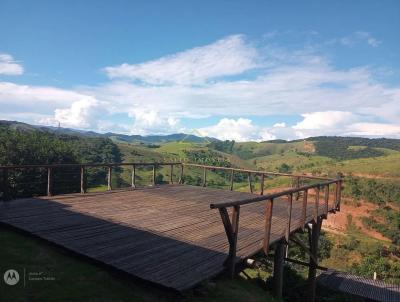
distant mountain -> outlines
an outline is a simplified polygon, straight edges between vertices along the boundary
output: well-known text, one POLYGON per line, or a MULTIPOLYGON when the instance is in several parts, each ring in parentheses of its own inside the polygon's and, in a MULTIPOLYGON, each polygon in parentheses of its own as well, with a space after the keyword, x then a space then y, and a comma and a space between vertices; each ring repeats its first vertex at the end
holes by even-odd
POLYGON ((61 135, 72 135, 82 137, 107 137, 117 142, 140 143, 152 144, 178 141, 182 141, 194 143, 208 143, 218 141, 218 139, 209 137, 201 137, 194 135, 181 133, 166 135, 151 135, 147 136, 135 135, 128 135, 108 132, 103 134, 91 131, 86 131, 59 127, 45 126, 33 125, 16 121, 12 121, 0 120, 0 126, 7 127, 24 131, 40 131, 53 133, 61 135))

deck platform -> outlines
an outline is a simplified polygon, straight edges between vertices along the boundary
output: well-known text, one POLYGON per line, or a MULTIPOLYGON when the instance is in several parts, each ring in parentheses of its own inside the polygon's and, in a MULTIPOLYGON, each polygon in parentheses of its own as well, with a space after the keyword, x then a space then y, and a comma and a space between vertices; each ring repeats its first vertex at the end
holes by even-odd
MULTIPOLYGON (((114 190, 106 192, 82 194, 70 194, 46 197, 19 199, 0 203, 0 222, 23 230, 63 247, 101 262, 139 278, 181 291, 188 289, 205 280, 215 276, 225 269, 224 262, 228 255, 229 245, 218 210, 210 209, 210 204, 248 199, 255 196, 254 194, 202 187, 175 184, 135 189, 114 190)), ((253 255, 261 250, 265 227, 265 200, 241 206, 237 247, 237 257, 244 259, 253 255)), ((288 203, 286 198, 277 198, 274 202, 270 245, 284 236, 288 218, 287 211, 288 203)), ((301 218, 302 200, 294 200, 290 226, 291 232, 301 228, 301 218)), ((307 210, 307 221, 311 221, 314 205, 310 200, 307 210)), ((324 206, 321 202, 320 207, 322 213, 324 206)))

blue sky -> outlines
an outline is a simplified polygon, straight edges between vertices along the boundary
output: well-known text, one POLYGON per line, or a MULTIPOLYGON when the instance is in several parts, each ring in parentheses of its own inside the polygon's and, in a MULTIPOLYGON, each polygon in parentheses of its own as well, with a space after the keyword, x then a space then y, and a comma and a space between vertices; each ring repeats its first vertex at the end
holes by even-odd
POLYGON ((137 134, 161 134, 185 132, 239 140, 293 139, 316 135, 352 135, 374 137, 400 137, 400 45, 398 35, 400 24, 400 2, 394 1, 66 1, 0 1, 0 119, 17 120, 37 124, 53 125, 104 132, 109 131, 137 134))

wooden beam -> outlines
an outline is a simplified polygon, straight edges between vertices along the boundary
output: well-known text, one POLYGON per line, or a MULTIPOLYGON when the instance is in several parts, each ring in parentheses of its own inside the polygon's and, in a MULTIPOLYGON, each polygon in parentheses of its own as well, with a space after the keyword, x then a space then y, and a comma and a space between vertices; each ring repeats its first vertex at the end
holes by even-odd
POLYGON ((252 173, 248 172, 248 178, 249 192, 252 193, 253 193, 253 191, 251 179, 251 174, 252 173))
POLYGON ((268 201, 267 199, 265 214, 265 228, 263 242, 263 250, 266 256, 267 256, 269 252, 270 238, 271 232, 271 228, 273 209, 273 199, 269 199, 268 201))
POLYGON ((136 165, 132 165, 131 178, 131 186, 132 188, 136 188, 136 165))
POLYGON ((315 189, 315 199, 314 216, 314 221, 316 222, 318 218, 319 214, 319 200, 320 190, 319 186, 316 186, 315 189))
POLYGON ((86 167, 82 166, 80 168, 80 190, 81 194, 82 194, 86 193, 86 189, 85 174, 85 168, 86 167))
MULTIPOLYGON (((300 188, 300 177, 298 176, 296 176, 296 182, 295 186, 296 188, 300 188)), ((300 191, 296 192, 296 200, 299 200, 300 196, 300 191)))
POLYGON ((291 222, 292 210, 293 198, 293 194, 289 194, 288 197, 287 214, 288 219, 287 222, 286 226, 285 239, 286 243, 290 242, 289 241, 290 234, 291 222))
POLYGON ((52 190, 53 174, 53 169, 50 167, 48 167, 47 170, 47 196, 52 196, 52 190))
POLYGON ((264 179, 265 175, 263 174, 261 174, 260 189, 260 195, 264 195, 264 179))
POLYGON ((325 188, 324 196, 325 208, 325 218, 327 218, 329 210, 329 194, 330 190, 329 189, 329 185, 326 185, 325 188))
POLYGON ((152 185, 155 186, 156 184, 156 172, 155 165, 152 165, 152 185))
POLYGON ((112 190, 112 166, 109 166, 108 169, 108 189, 109 191, 112 190))
POLYGON ((283 283, 283 276, 285 252, 285 243, 281 240, 276 243, 275 248, 274 258, 273 287, 273 295, 278 299, 282 299, 283 283))
MULTIPOLYGON (((307 267, 310 267, 310 264, 306 262, 298 260, 299 259, 285 258, 285 261, 288 262, 293 263, 307 267)), ((316 268, 319 270, 327 271, 328 269, 327 267, 323 267, 318 265, 316 268)))
POLYGON ((307 209, 308 195, 308 191, 306 188, 303 193, 303 200, 302 209, 301 220, 302 230, 304 231, 305 226, 306 222, 307 209))
POLYGON ((182 184, 184 183, 184 178, 183 180, 184 174, 184 166, 185 165, 181 164, 180 174, 179 183, 182 184))
POLYGON ((207 183, 207 170, 204 166, 203 171, 203 182, 202 186, 205 187, 206 187, 207 183))
POLYGON ((309 248, 294 234, 290 237, 290 241, 291 241, 296 244, 307 254, 316 261, 316 259, 309 248))
POLYGON ((234 169, 231 169, 231 173, 230 184, 230 190, 233 191, 234 181, 234 169))
POLYGON ((240 206, 234 206, 232 214, 232 224, 230 218, 229 220, 229 215, 226 208, 220 208, 219 210, 220 214, 229 243, 229 254, 226 263, 230 276, 233 277, 235 273, 235 264, 236 256, 237 242, 237 238, 239 226, 240 206))
POLYGON ((321 218, 318 218, 316 222, 312 224, 312 227, 310 235, 311 235, 310 258, 310 263, 308 275, 308 297, 307 301, 310 302, 314 302, 315 300, 316 286, 316 272, 318 264, 318 242, 321 228, 322 220, 321 218))
POLYGON ((171 163, 170 168, 170 184, 173 184, 173 166, 171 163))

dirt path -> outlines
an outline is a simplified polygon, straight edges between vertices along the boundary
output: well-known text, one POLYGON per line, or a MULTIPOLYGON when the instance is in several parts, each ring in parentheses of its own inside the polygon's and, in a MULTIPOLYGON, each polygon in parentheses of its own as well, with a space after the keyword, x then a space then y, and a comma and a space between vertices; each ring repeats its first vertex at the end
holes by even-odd
POLYGON ((347 218, 348 214, 351 214, 353 223, 364 233, 369 236, 376 239, 390 242, 390 239, 386 238, 380 233, 374 230, 369 230, 362 224, 361 217, 368 217, 370 212, 378 208, 379 207, 371 203, 365 202, 361 202, 361 205, 357 207, 358 206, 347 205, 342 202, 341 207, 341 211, 334 214, 328 215, 328 219, 324 220, 323 227, 326 231, 330 231, 336 233, 340 233, 342 234, 346 232, 346 228, 348 219, 347 218))

